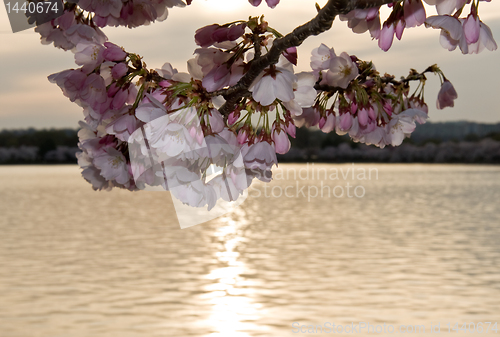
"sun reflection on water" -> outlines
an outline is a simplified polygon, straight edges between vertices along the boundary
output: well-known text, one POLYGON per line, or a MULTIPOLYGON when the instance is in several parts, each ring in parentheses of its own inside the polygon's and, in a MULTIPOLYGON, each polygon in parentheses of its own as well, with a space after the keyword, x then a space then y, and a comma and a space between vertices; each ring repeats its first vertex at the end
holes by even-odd
POLYGON ((254 322, 260 318, 259 310, 262 306, 254 301, 252 297, 254 290, 248 287, 249 281, 244 276, 249 273, 249 269, 244 262, 239 260, 240 254, 237 250, 238 246, 246 239, 241 235, 244 229, 247 225, 244 220, 234 221, 229 215, 219 219, 224 225, 218 228, 214 236, 222 245, 223 249, 214 255, 217 260, 220 267, 213 270, 205 277, 215 282, 205 287, 205 291, 209 293, 211 308, 211 313, 208 319, 209 323, 213 328, 213 332, 206 336, 231 337, 247 337, 252 336, 247 331, 255 330, 256 326, 254 322))

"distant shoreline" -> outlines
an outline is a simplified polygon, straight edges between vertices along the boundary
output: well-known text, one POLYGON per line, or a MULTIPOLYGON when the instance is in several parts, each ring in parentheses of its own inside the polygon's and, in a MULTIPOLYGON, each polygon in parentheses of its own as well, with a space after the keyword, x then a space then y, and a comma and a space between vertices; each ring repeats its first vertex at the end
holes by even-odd
MULTIPOLYGON (((500 164, 500 123, 490 124, 467 122, 442 122, 419 125, 411 137, 406 139, 401 146, 380 148, 352 142, 348 135, 340 136, 333 132, 326 134, 314 128, 297 128, 295 138, 290 138, 291 148, 289 152, 284 155, 277 155, 278 162, 299 163, 312 162, 329 163, 425 163, 500 164)), ((36 165, 77 164, 75 154, 80 151, 77 146, 79 141, 76 129, 55 129, 45 130, 27 129, 25 130, 6 130, 0 131, 0 165, 36 165)))

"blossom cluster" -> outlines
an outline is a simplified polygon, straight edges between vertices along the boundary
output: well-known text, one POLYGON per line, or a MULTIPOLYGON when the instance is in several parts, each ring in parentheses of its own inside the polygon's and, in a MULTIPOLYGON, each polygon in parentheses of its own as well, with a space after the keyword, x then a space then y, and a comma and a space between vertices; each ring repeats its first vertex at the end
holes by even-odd
POLYGON ((64 95, 83 108, 85 122, 80 122, 82 128, 79 132, 79 147, 84 152, 78 153, 78 161, 83 170, 82 175, 93 185, 94 189, 109 189, 115 186, 132 190, 136 188, 131 172, 130 162, 127 158, 127 141, 131 133, 141 126, 142 122, 135 117, 134 112, 138 91, 137 87, 132 81, 134 74, 140 73, 142 66, 135 55, 130 55, 117 46, 109 42, 101 44, 83 41, 75 45, 75 61, 81 68, 66 70, 49 76, 50 81, 57 84, 62 90, 64 95))
POLYGON ((347 22, 354 33, 362 33, 369 31, 372 37, 377 40, 380 48, 385 51, 389 50, 393 43, 395 37, 400 41, 405 29, 423 25, 441 30, 440 42, 443 47, 451 51, 459 47, 463 54, 479 53, 486 48, 491 51, 496 50, 497 46, 490 28, 479 19, 478 11, 480 2, 489 0, 402 0, 389 5, 392 9, 391 13, 382 25, 380 15, 380 8, 358 9, 352 11, 345 15, 341 15, 340 19, 347 22), (424 2, 435 7, 438 15, 427 16, 424 2), (469 14, 465 17, 461 17, 462 13, 466 12, 466 6, 469 6, 469 14))
MULTIPOLYGON (((82 107, 85 119, 81 123, 78 160, 84 178, 97 190, 108 190, 114 187, 136 190, 151 186, 161 187, 189 206, 213 208, 218 200, 235 201, 250 185, 254 178, 268 183, 272 178, 272 167, 278 164, 276 155, 288 153, 298 126, 317 127, 323 131, 349 135, 355 141, 380 147, 400 145, 415 130, 417 123, 426 123, 429 110, 423 95, 427 72, 439 75, 441 86, 436 105, 438 109, 452 107, 458 95, 450 82, 435 64, 420 73, 414 70, 399 80, 388 74, 381 75, 372 64, 344 52, 337 54, 334 49, 322 44, 311 53, 310 71, 296 73, 295 68, 298 56, 296 47, 282 48, 276 56, 276 60, 256 71, 254 66, 274 50, 283 36, 260 17, 255 17, 222 25, 214 24, 197 29, 194 38, 198 46, 192 59, 187 61, 187 72, 179 72, 168 63, 157 69, 148 69, 142 58, 110 42, 99 27, 107 25, 124 25, 132 27, 163 18, 167 7, 185 5, 181 0, 108 1, 80 0, 79 6, 67 2, 62 16, 36 28, 42 37, 42 42, 73 52, 78 67, 49 76, 49 80, 61 88, 65 96, 82 107), (413 91, 411 82, 416 82, 417 86, 413 91)), ((369 31, 383 49, 388 50, 392 41, 389 32, 401 39, 402 29, 424 24, 443 28, 445 40, 471 52, 497 48, 493 39, 477 16, 479 0, 471 4, 472 18, 461 24, 463 37, 447 25, 450 17, 457 20, 467 1, 435 0, 439 16, 426 18, 421 0, 402 0, 392 4, 393 12, 382 28, 378 8, 354 11, 341 17, 357 33, 369 31), (458 17, 445 14, 457 10, 458 17)), ((279 1, 266 0, 270 7, 276 6, 279 1)), ((257 6, 262 2, 249 0, 252 5, 257 6)))
POLYGON ((130 28, 149 24, 155 21, 162 21, 166 19, 168 15, 168 8, 176 7, 183 7, 187 4, 180 0, 111 0, 107 1, 95 0, 79 0, 78 4, 80 8, 88 12, 94 13, 94 21, 96 25, 100 27, 109 26, 126 26, 130 28))
POLYGON ((40 25, 35 28, 35 32, 38 32, 41 36, 41 44, 54 44, 55 47, 65 50, 71 50, 75 48, 77 44, 81 42, 96 43, 100 44, 104 43, 107 39, 106 35, 98 28, 94 25, 92 20, 85 16, 83 12, 74 4, 70 3, 65 3, 64 7, 64 11, 62 15, 50 21, 40 25))
MULTIPOLYGON (((399 146, 405 137, 409 137, 416 127, 416 122, 421 124, 425 122, 428 117, 428 108, 423 96, 423 87, 425 83, 425 76, 412 71, 406 80, 396 81, 394 77, 388 76, 381 77, 371 62, 364 62, 344 52, 337 56, 334 50, 323 44, 312 51, 311 66, 319 85, 323 92, 319 94, 313 107, 306 109, 302 115, 296 119, 298 126, 316 126, 325 132, 335 131, 339 135, 349 134, 354 141, 368 144, 372 144, 382 148, 388 145, 399 146), (409 80, 419 80, 420 84, 416 91, 410 96, 409 80)), ((457 96, 450 82, 445 79, 440 70, 435 65, 429 68, 424 72, 434 72, 442 76, 443 82, 443 92, 438 97, 438 109, 453 105, 453 101, 457 96), (445 95, 449 91, 454 91, 452 95, 445 95)))
MULTIPOLYGON (((184 7, 191 4, 192 0, 111 0, 107 1, 93 0, 81 0, 77 1, 64 1, 64 12, 63 17, 54 19, 49 23, 41 25, 37 30, 48 42, 55 42, 56 47, 60 47, 66 50, 73 49, 71 41, 76 40, 70 36, 74 34, 73 29, 66 33, 77 21, 85 22, 96 27, 115 26, 125 26, 131 28, 147 25, 156 21, 164 21, 168 16, 168 9, 175 7, 184 7), (67 14, 77 10, 76 21, 74 14, 67 14), (91 15, 84 15, 88 13, 91 15)), ((275 8, 280 0, 265 0, 269 7, 275 8)), ((259 6, 262 0, 249 0, 250 4, 254 6, 259 6)), ((89 32, 88 29, 79 27, 89 32)))
MULTIPOLYGON (((247 188, 254 177, 269 181, 271 166, 277 163, 275 151, 271 141, 255 144, 238 141, 237 134, 226 125, 226 121, 216 108, 224 100, 220 97, 208 97, 208 88, 217 90, 238 80, 243 73, 244 62, 239 58, 234 60, 233 71, 228 73, 217 72, 217 67, 230 61, 218 48, 199 48, 196 57, 188 62, 189 73, 178 73, 168 62, 160 69, 148 70, 138 55, 132 54, 111 43, 103 35, 102 39, 74 39, 75 62, 81 68, 66 70, 49 76, 49 80, 61 88, 65 96, 82 107, 86 119, 81 124, 78 160, 83 170, 82 175, 97 190, 115 187, 137 190, 141 184, 162 185, 182 201, 190 205, 213 207, 219 198, 232 202, 247 188), (132 135, 137 136, 136 130, 148 132, 148 152, 155 152, 156 164, 161 163, 164 169, 158 170, 157 164, 147 168, 136 165, 131 161, 130 145, 132 135), (209 181, 205 179, 211 165, 222 167, 223 172, 209 181)), ((94 36, 100 32, 98 28, 92 27, 94 36)), ((244 32, 244 28, 239 30, 241 36, 244 32)), ((75 23, 77 28, 83 23, 75 23)))

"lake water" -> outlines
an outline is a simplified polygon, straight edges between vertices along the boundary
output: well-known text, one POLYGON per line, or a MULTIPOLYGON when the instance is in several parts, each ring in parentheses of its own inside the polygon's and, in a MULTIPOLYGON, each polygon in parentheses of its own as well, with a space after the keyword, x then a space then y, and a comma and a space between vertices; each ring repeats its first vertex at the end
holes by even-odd
MULTIPOLYGON (((272 185, 254 184, 247 200, 233 212, 205 224, 180 230, 168 192, 93 192, 75 166, 0 166, 0 337, 87 337, 222 336, 226 337, 271 336, 323 336, 334 323, 336 327, 367 322, 374 328, 386 326, 386 331, 369 335, 391 336, 390 325, 400 335, 422 324, 426 330, 413 336, 437 335, 430 328, 440 323, 440 336, 499 336, 491 329, 496 321, 500 330, 500 166, 327 164, 281 166, 272 185), (483 333, 447 331, 456 324, 483 327, 483 333), (307 332, 310 324, 325 328, 324 334, 307 332), (487 323, 492 322, 486 334, 487 323)), ((356 334, 363 337, 368 334, 366 329, 356 334)))

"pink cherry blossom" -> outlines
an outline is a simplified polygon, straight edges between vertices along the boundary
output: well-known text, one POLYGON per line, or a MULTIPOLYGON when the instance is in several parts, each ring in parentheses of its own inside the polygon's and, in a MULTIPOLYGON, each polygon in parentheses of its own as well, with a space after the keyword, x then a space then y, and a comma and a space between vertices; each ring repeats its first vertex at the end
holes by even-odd
POLYGON ((316 99, 317 93, 314 87, 316 82, 314 76, 310 73, 302 72, 297 74, 296 73, 297 81, 293 83, 294 95, 294 99, 300 107, 304 108, 307 107, 311 107, 316 99))
POLYGON ((224 87, 228 85, 230 76, 230 70, 226 64, 222 64, 222 65, 214 67, 203 79, 202 84, 205 89, 210 92, 215 91, 224 87))
POLYGON ((171 166, 166 168, 168 187, 170 193, 185 204, 194 207, 202 207, 206 205, 208 200, 210 200, 208 209, 211 209, 216 198, 217 198, 215 192, 211 186, 207 186, 202 182, 200 173, 191 171, 187 168, 182 166, 171 166))
POLYGON ((126 101, 128 97, 128 92, 125 90, 118 90, 113 96, 112 102, 111 103, 110 108, 116 110, 120 110, 124 106, 126 101))
POLYGON ((266 0, 267 5, 271 8, 274 8, 278 5, 276 4, 279 4, 280 0, 266 0))
POLYGON ((406 23, 403 21, 405 20, 401 20, 397 22, 395 29, 395 35, 398 40, 401 40, 404 30, 406 26, 406 23))
POLYGON ((478 53, 482 52, 486 47, 489 51, 493 51, 497 49, 497 45, 493 37, 492 31, 487 25, 482 22, 480 22, 479 38, 477 42, 470 45, 468 49, 469 54, 478 53))
POLYGON ((199 46, 204 47, 208 47, 216 43, 228 41, 233 41, 244 35, 246 24, 240 24, 228 26, 221 26, 217 24, 213 24, 201 28, 196 31, 195 36, 195 41, 199 46))
POLYGON ((136 118, 135 116, 128 113, 125 113, 106 126, 106 131, 110 134, 112 134, 122 141, 126 142, 129 138, 132 133, 140 127, 143 123, 136 118))
POLYGON ((127 74, 128 68, 127 64, 122 62, 113 66, 111 73, 113 78, 117 80, 123 77, 127 74))
POLYGON ((113 98, 110 106, 112 109, 119 110, 126 104, 124 103, 132 104, 135 102, 137 95, 138 91, 136 86, 132 84, 127 84, 121 87, 117 87, 113 83, 108 91, 108 96, 113 98), (114 89, 117 89, 116 92, 114 89))
POLYGON ((426 18, 426 12, 421 0, 405 0, 404 5, 404 16, 405 26, 408 28, 416 27, 421 25, 425 22, 426 18))
POLYGON ((426 3, 430 5, 435 5, 438 13, 440 15, 448 15, 452 14, 455 10, 460 8, 468 2, 468 0, 425 0, 426 3))
POLYGON ((164 97, 159 90, 147 95, 141 102, 136 109, 135 114, 138 119, 146 123, 147 123, 157 118, 165 116, 167 114, 166 107, 159 101, 162 101, 164 97))
POLYGON ((75 59, 75 63, 82 66, 82 71, 89 73, 91 72, 104 61, 103 53, 104 47, 100 45, 93 43, 80 43, 76 46, 75 59))
POLYGON ((259 6, 261 4, 262 0, 248 0, 251 5, 255 6, 259 6))
POLYGON ((359 123, 357 116, 356 117, 352 117, 352 124, 351 128, 347 131, 347 130, 344 130, 344 132, 346 131, 350 134, 349 135, 354 141, 359 142, 363 135, 362 135, 359 123))
POLYGON ((241 60, 237 60, 239 61, 234 62, 232 66, 231 65, 229 81, 228 86, 233 86, 237 84, 239 80, 243 77, 244 73, 244 68, 245 66, 243 61, 241 60))
POLYGON ((354 33, 362 34, 368 30, 373 38, 378 38, 380 33, 381 25, 379 13, 379 8, 374 7, 367 9, 356 9, 352 11, 345 15, 340 15, 340 21, 348 21, 348 27, 352 29, 354 33))
POLYGON ((212 132, 217 133, 221 132, 224 129, 225 125, 223 117, 217 109, 212 109, 211 108, 209 117, 210 125, 212 132))
POLYGON ((284 107, 285 107, 287 112, 294 116, 300 116, 303 112, 303 108, 299 105, 297 101, 293 99, 293 100, 286 102, 282 102, 284 107))
POLYGON ((364 137, 363 142, 368 145, 374 145, 383 148, 387 145, 388 145, 385 141, 386 132, 384 127, 379 127, 377 126, 371 131, 365 134, 364 137))
POLYGON ((81 8, 87 11, 92 12, 101 17, 106 17, 111 15, 115 17, 119 17, 123 4, 121 0, 110 0, 106 1, 98 0, 81 0, 77 3, 81 8))
POLYGON ((170 63, 166 62, 167 63, 164 63, 161 69, 155 69, 163 78, 168 79, 172 79, 173 76, 178 73, 177 69, 173 68, 173 67, 170 63))
POLYGON ((293 138, 297 137, 296 136, 296 127, 292 119, 285 124, 285 130, 288 134, 289 135, 293 138))
POLYGON ((87 75, 79 69, 77 70, 66 70, 59 73, 53 74, 48 77, 49 81, 58 85, 62 90, 64 95, 70 99, 73 103, 80 96, 80 92, 82 89, 87 78, 87 75))
MULTIPOLYGON (((210 92, 218 90, 223 88, 227 86, 231 86, 236 84, 240 80, 243 75, 244 69, 244 65, 242 60, 238 60, 229 67, 229 63, 224 63, 220 64, 216 63, 210 64, 211 63, 204 64, 204 66, 201 70, 203 72, 208 70, 212 65, 212 69, 207 72, 203 77, 202 81, 202 85, 210 92)), ((197 59, 203 61, 203 58, 197 59)))
POLYGON ((353 79, 357 77, 359 73, 356 64, 352 61, 350 56, 347 53, 343 52, 340 56, 331 58, 329 70, 326 74, 327 83, 332 86, 340 87, 345 89, 353 79))
POLYGON ((106 102, 107 98, 106 88, 104 80, 101 76, 94 73, 88 76, 84 83, 80 92, 80 97, 83 101, 91 106, 96 109, 100 102, 101 103, 106 102))
POLYGON ((260 142, 250 145, 244 144, 241 150, 245 167, 250 170, 255 174, 256 174, 258 179, 268 183, 271 179, 271 169, 273 165, 277 164, 276 152, 274 146, 264 141, 265 142, 260 142))
POLYGON ((228 117, 228 124, 231 125, 232 125, 237 122, 240 117, 240 112, 238 111, 234 111, 230 113, 228 117))
POLYGON ((323 133, 328 133, 336 129, 335 128, 336 117, 333 113, 329 113, 326 117, 324 123, 322 127, 320 127, 321 131, 325 132, 323 133))
POLYGON ((415 120, 419 119, 425 121, 427 115, 423 111, 416 109, 408 109, 395 116, 394 115, 389 124, 386 125, 386 132, 385 141, 389 144, 393 146, 397 146, 401 145, 405 137, 409 137, 416 127, 415 120))
POLYGON ((105 82, 105 85, 108 86, 113 82, 112 68, 117 64, 116 62, 106 61, 100 65, 99 73, 103 78, 105 82))
POLYGON ((297 64, 298 55, 297 52, 297 48, 295 47, 289 47, 291 48, 287 48, 283 53, 283 55, 288 61, 296 66, 297 64))
MULTIPOLYGON (((226 175, 221 174, 212 179, 212 180, 207 184, 212 187, 215 192, 217 199, 220 198, 226 201, 233 201, 237 200, 241 193, 241 188, 242 186, 244 191, 248 186, 246 183, 246 177, 244 171, 238 174, 234 174, 235 170, 232 170, 230 175, 224 174, 226 175), (237 183, 241 181, 241 185, 237 183)), ((226 168, 225 171, 228 171, 232 168, 226 168)), ((210 204, 209 209, 210 211, 210 204)))
POLYGON ((368 109, 364 107, 360 109, 359 109, 357 113, 357 115, 360 126, 367 126, 368 122, 369 122, 368 109))
POLYGON ((318 124, 320 120, 320 115, 317 109, 313 107, 309 108, 304 108, 302 114, 298 116, 293 117, 295 121, 296 126, 300 127, 303 126, 309 127, 318 125, 318 124))
POLYGON ((207 47, 212 45, 215 41, 213 37, 213 33, 220 27, 218 24, 213 24, 198 29, 195 33, 195 40, 196 44, 202 47, 207 47))
POLYGON ((125 156, 119 151, 111 147, 105 149, 104 153, 94 158, 93 164, 100 170, 101 170, 100 175, 109 181, 115 180, 118 184, 126 184, 130 179, 128 168, 125 156))
POLYGON ((227 41, 233 41, 237 39, 243 35, 245 31, 245 24, 240 24, 238 25, 233 25, 229 27, 225 26, 219 26, 212 34, 212 38, 214 43, 219 43, 227 41))
POLYGON ((342 131, 346 131, 350 130, 353 125, 353 121, 354 119, 352 115, 348 113, 341 115, 340 118, 339 123, 337 124, 340 130, 342 131))
POLYGON ((100 174, 100 170, 93 166, 90 166, 83 169, 82 174, 83 178, 92 185, 92 187, 95 191, 102 190, 107 190, 107 191, 111 190, 113 186, 112 182, 107 180, 100 174))
POLYGON ((64 35, 68 38, 69 41, 76 45, 80 43, 89 43, 87 44, 93 43, 97 44, 102 45, 107 39, 106 35, 97 27, 91 27, 87 25, 81 24, 75 24, 70 27, 64 31, 64 35))
POLYGON ((467 18, 463 24, 464 34, 467 41, 468 45, 475 43, 479 40, 480 30, 480 22, 479 18, 471 13, 472 14, 469 14, 467 18))
POLYGON ((384 51, 388 51, 392 45, 394 37, 395 32, 395 28, 394 24, 390 23, 385 23, 381 31, 379 36, 378 43, 379 47, 384 51))
POLYGON ((192 156, 195 154, 194 149, 198 148, 196 140, 191 136, 189 131, 185 126, 173 121, 168 116, 164 116, 153 120, 147 124, 148 128, 146 130, 151 148, 155 149, 158 153, 158 157, 160 161, 185 160, 192 159, 192 156))
POLYGON ((104 45, 106 48, 103 52, 103 56, 106 61, 122 61, 126 58, 127 54, 123 49, 118 46, 114 44, 109 42, 105 42, 104 45))
POLYGON ((246 24, 245 23, 234 25, 232 25, 229 29, 226 37, 225 35, 225 40, 221 41, 217 41, 217 42, 230 41, 234 41, 242 36, 245 32, 246 24))
POLYGON ((440 42, 443 47, 451 51, 456 49, 459 45, 463 53, 468 53, 468 47, 461 22, 456 18, 452 16, 446 15, 439 15, 437 16, 431 16, 426 19, 426 26, 441 30, 440 42))
POLYGON ((440 90, 438 94, 437 104, 437 108, 439 109, 443 109, 446 107, 453 107, 454 105, 454 100, 458 98, 458 95, 452 84, 447 80, 445 80, 442 85, 440 90))
POLYGON ((273 129, 271 135, 273 141, 275 145, 275 147, 276 153, 283 154, 287 153, 290 150, 291 144, 289 139, 287 133, 279 128, 273 127, 273 129))
POLYGON ((297 77, 287 69, 276 67, 276 70, 273 75, 269 74, 257 79, 249 89, 252 93, 252 97, 258 102, 265 106, 269 105, 278 99, 284 102, 290 101, 294 98, 293 83, 297 81, 297 77))
POLYGON ((247 142, 248 140, 248 132, 245 128, 241 128, 243 129, 240 129, 237 136, 237 140, 239 144, 243 144, 247 142))
MULTIPOLYGON (((64 32, 64 30, 58 27, 53 25, 52 22, 48 22, 42 24, 35 27, 35 31, 41 35, 41 40, 42 44, 49 44, 54 43, 54 47, 60 48, 64 50, 69 50, 74 48, 75 44, 70 41, 64 32)), ((74 19, 74 15, 71 11, 67 13, 62 16, 69 16, 74 19)))
POLYGON ((293 82, 294 99, 290 101, 283 103, 286 108, 292 115, 297 116, 301 115, 303 108, 307 108, 313 105, 316 98, 317 93, 314 87, 316 83, 314 76, 310 73, 304 72, 297 74, 297 82, 293 82))
MULTIPOLYGON (((201 77, 198 79, 201 79, 209 73, 215 68, 220 66, 227 62, 231 56, 229 53, 225 53, 221 50, 216 48, 200 48, 195 50, 196 55, 192 62, 194 62, 197 66, 201 67, 201 77)), ((194 72, 199 73, 199 69, 194 72)), ((193 75, 190 70, 190 74, 193 75)))
POLYGON ((171 8, 175 6, 184 8, 185 4, 182 0, 158 0, 154 1, 146 0, 130 0, 123 3, 119 16, 115 16, 112 14, 101 18, 100 23, 110 26, 126 26, 130 28, 146 25, 157 20, 158 21, 162 21, 166 19, 168 15, 168 8, 171 8))
POLYGON ((35 29, 36 32, 40 33, 42 44, 49 44, 53 42, 55 47, 61 48, 65 50, 73 49, 77 44, 81 42, 96 43, 101 44, 105 42, 107 38, 102 31, 98 28, 79 23, 75 19, 75 12, 66 10, 61 16, 49 22, 38 25, 35 29))
POLYGON ((441 29, 441 36, 440 41, 442 46, 450 51, 455 50, 458 45, 464 54, 480 53, 485 48, 491 51, 496 50, 497 46, 490 28, 482 22, 474 14, 470 14, 466 19, 457 19, 456 17, 447 15, 432 16, 426 19, 426 25, 441 29))
POLYGON ((336 55, 333 48, 328 48, 326 45, 322 44, 317 48, 313 49, 311 57, 310 67, 316 72, 314 73, 318 73, 322 70, 325 70, 329 69, 330 63, 332 57, 336 57, 336 55))

